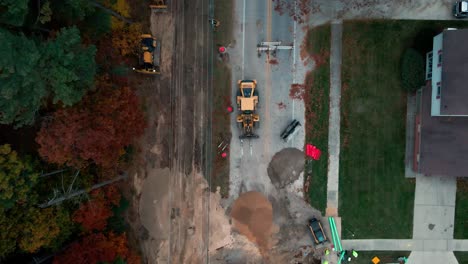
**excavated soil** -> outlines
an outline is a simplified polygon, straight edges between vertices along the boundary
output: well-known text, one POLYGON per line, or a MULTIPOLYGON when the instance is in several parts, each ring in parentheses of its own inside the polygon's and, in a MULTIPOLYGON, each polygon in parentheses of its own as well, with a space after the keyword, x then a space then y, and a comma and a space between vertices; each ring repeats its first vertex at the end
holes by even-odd
POLYGON ((267 169, 268 175, 276 188, 282 188, 298 179, 301 172, 303 171, 305 159, 304 158, 304 154, 301 150, 294 148, 286 148, 275 154, 272 159, 267 169))
POLYGON ((231 216, 233 219, 233 227, 250 240, 258 245, 261 251, 266 251, 270 248, 273 223, 273 213, 272 206, 268 199, 263 194, 253 191, 244 193, 235 201, 231 212, 231 216))

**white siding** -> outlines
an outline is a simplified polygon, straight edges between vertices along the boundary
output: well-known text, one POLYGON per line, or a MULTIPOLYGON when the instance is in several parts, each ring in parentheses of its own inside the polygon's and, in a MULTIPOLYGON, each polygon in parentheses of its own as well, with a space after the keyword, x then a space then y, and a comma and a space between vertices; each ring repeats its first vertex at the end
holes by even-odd
MULTIPOLYGON (((443 41, 443 33, 441 33, 434 37, 433 41, 432 76, 431 85, 432 83, 432 95, 431 112, 431 116, 440 116, 440 105, 441 101, 440 98, 437 98, 437 89, 438 83, 441 83, 441 76, 443 64, 439 68, 439 51, 443 49, 442 45, 443 41)), ((443 87, 441 87, 441 91, 443 91, 443 87)), ((443 52, 442 55, 443 57, 443 52)))

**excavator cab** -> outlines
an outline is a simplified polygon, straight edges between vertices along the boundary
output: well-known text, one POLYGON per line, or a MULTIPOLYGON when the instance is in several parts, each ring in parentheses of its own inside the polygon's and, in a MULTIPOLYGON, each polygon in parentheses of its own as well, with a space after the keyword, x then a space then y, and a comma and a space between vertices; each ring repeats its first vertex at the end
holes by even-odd
POLYGON ((151 74, 160 74, 160 69, 159 65, 160 57, 160 43, 153 37, 149 34, 142 34, 141 37, 139 53, 139 63, 138 67, 133 68, 133 70, 140 73, 151 74))
POLYGON ((258 138, 258 135, 254 134, 254 128, 259 126, 260 119, 259 115, 255 113, 259 101, 259 97, 256 85, 257 84, 256 80, 238 80, 239 89, 237 93, 236 100, 239 112, 241 113, 237 116, 236 120, 242 132, 240 137, 240 139, 249 138, 258 138))
POLYGON ((243 111, 255 111, 259 100, 258 92, 256 89, 256 84, 257 84, 256 80, 240 80, 239 82, 238 80, 239 89, 237 93, 237 100, 238 110, 243 111))

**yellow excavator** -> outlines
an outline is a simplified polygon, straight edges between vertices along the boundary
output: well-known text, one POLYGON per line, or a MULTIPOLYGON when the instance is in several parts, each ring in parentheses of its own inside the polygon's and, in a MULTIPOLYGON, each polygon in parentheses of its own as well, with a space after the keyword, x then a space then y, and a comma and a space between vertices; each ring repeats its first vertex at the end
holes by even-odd
POLYGON ((237 123, 241 130, 241 134, 239 137, 240 139, 251 138, 258 138, 259 136, 254 133, 254 128, 259 127, 260 118, 256 111, 259 100, 258 92, 256 88, 257 84, 256 80, 239 80, 238 82, 239 88, 236 99, 237 105, 240 112, 236 119, 237 123))
POLYGON ((158 12, 166 12, 168 8, 166 1, 168 0, 152 0, 153 4, 151 4, 149 5, 151 9, 152 10, 158 12))
POLYGON ((148 34, 142 34, 140 38, 141 38, 139 52, 139 65, 132 70, 140 73, 151 74, 160 74, 160 56, 161 46, 160 42, 155 39, 152 35, 148 34))

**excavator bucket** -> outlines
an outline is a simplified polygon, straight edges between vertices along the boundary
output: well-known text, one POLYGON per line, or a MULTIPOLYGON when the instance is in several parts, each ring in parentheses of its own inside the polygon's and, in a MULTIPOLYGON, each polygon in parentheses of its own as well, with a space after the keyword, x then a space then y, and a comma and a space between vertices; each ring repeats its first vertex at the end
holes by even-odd
POLYGON ((169 0, 153 0, 153 3, 149 5, 152 10, 156 12, 167 12, 168 8, 167 1, 169 0))

